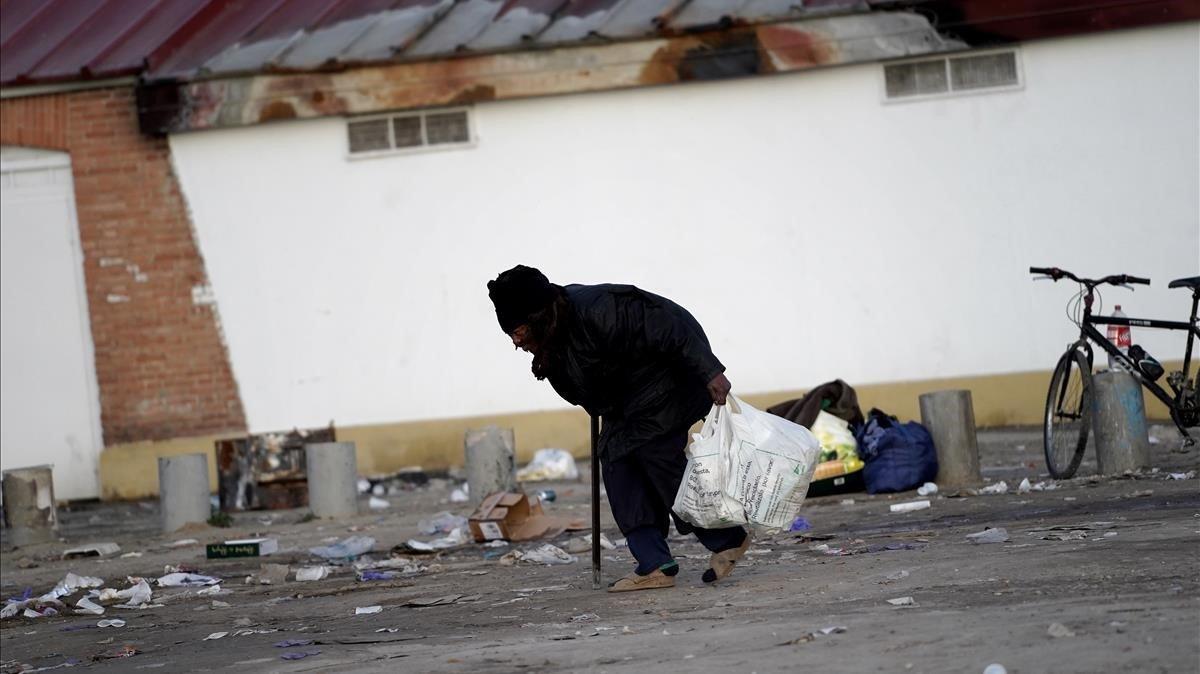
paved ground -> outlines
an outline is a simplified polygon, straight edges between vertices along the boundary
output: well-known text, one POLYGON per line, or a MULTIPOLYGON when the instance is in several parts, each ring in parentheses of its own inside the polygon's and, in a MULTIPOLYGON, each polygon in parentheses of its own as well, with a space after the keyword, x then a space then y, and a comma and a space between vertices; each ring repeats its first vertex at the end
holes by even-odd
MULTIPOLYGON (((1009 672, 1200 672, 1200 600, 1197 561, 1200 550, 1200 495, 1197 479, 1171 480, 1168 473, 1198 469, 1200 451, 1180 452, 1172 429, 1155 427, 1154 472, 1120 479, 1095 478, 1093 464, 1085 464, 1078 478, 1047 492, 933 499, 931 510, 890 515, 888 504, 917 497, 850 495, 810 499, 804 512, 814 529, 760 541, 726 584, 708 588, 698 581, 708 555, 692 541, 672 542, 683 568, 678 588, 616 596, 592 590, 587 555, 565 566, 500 566, 495 549, 472 545, 421 562, 435 568, 405 580, 358 582, 348 567, 319 582, 249 585, 243 579, 259 570, 257 561, 205 561, 202 545, 168 548, 169 541, 195 537, 201 544, 260 532, 277 537, 284 549, 270 561, 297 564, 310 559, 305 550, 329 538, 363 534, 377 538, 376 558, 417 533, 416 521, 441 509, 466 510, 446 503, 450 485, 442 483, 389 496, 392 508, 345 521, 301 522, 303 512, 242 513, 233 529, 200 528, 166 537, 157 534, 154 503, 93 505, 62 513, 66 543, 0 552, 4 597, 29 587, 43 594, 69 571, 103 577, 111 587, 124 588, 126 576, 159 577, 167 564, 189 564, 225 580, 220 595, 198 596, 195 590, 155 588, 156 609, 108 609, 105 615, 6 620, 0 627, 0 658, 5 672, 72 662, 95 671, 197 671, 220 670, 369 672, 660 671, 982 672, 989 663, 1002 663, 1009 672), (67 544, 110 539, 142 557, 63 561, 55 559, 67 544), (1010 542, 977 546, 964 537, 987 527, 1006 527, 1010 542), (457 603, 423 608, 406 607, 412 600, 463 594, 457 603), (92 660, 127 644, 140 651, 128 659, 92 660), (281 650, 272 645, 284 639, 310 639, 312 646, 281 650), (304 660, 281 661, 281 652, 320 650, 304 660), (379 614, 354 616, 355 606, 382 605, 379 614), (124 618, 125 627, 97 628, 98 619, 124 618), (856 553, 837 557, 813 548, 822 544, 856 553), (886 600, 912 596, 913 605, 895 607, 886 600), (1065 636, 1051 636, 1051 623, 1061 623, 1065 636), (231 632, 220 640, 204 641, 205 635, 231 632), (275 630, 238 636, 236 630, 275 630)), ((1015 486, 1021 478, 1046 479, 1036 431, 1010 430, 980 433, 985 476, 1015 486)), ((549 507, 554 512, 586 516, 587 482, 554 484, 561 498, 549 507)), ((627 549, 605 551, 605 576, 611 581, 632 566, 627 549)), ((619 537, 606 514, 608 536, 619 537)))

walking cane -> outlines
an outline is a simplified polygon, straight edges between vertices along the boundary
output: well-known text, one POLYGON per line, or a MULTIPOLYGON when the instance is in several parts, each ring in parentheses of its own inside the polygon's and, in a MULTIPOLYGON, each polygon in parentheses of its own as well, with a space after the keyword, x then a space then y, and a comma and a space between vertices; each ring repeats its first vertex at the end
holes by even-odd
POLYGON ((591 510, 592 521, 591 525, 592 533, 592 582, 594 591, 602 588, 601 560, 600 527, 599 491, 600 479, 600 467, 597 449, 599 434, 599 417, 592 414, 590 418, 591 424, 591 510))

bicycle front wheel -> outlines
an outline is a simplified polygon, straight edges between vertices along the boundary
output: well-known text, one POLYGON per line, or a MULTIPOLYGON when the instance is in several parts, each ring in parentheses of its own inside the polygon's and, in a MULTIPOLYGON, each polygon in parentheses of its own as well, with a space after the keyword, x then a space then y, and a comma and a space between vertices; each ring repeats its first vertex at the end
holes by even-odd
POLYGON ((1044 448, 1049 474, 1056 479, 1069 479, 1074 475, 1085 453, 1091 424, 1092 404, 1092 373, 1086 357, 1080 350, 1072 347, 1060 358, 1052 376, 1046 404, 1044 422, 1044 448))

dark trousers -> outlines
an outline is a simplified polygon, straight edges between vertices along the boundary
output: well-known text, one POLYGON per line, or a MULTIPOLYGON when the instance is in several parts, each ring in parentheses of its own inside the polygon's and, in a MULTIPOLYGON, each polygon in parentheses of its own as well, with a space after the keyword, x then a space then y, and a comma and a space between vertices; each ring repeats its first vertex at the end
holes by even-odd
POLYGON ((672 518, 680 534, 694 533, 707 550, 718 552, 737 547, 744 541, 747 532, 740 526, 721 529, 706 529, 694 526, 678 518, 671 510, 685 471, 687 462, 684 452, 688 437, 686 430, 656 440, 616 460, 602 462, 602 474, 607 495, 616 523, 627 539, 631 551, 638 563, 637 573, 644 575, 673 561, 666 539, 672 518))

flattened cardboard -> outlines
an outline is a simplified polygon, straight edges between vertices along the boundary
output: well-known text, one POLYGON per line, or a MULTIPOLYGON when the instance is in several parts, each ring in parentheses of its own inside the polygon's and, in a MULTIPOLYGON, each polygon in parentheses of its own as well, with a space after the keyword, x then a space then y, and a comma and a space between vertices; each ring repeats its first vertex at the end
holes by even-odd
POLYGON ((487 496, 469 519, 469 527, 472 535, 478 543, 491 540, 526 541, 556 536, 564 531, 588 528, 581 521, 559 517, 549 516, 544 513, 540 499, 517 492, 497 492, 487 496))

